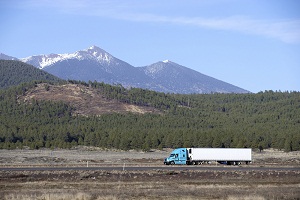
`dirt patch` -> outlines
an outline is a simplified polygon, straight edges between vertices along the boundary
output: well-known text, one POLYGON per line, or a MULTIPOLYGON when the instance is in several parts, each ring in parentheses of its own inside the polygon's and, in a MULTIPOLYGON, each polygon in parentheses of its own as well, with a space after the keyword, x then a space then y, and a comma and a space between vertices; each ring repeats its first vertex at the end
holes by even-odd
POLYGON ((271 165, 278 166, 300 166, 300 151, 286 152, 280 150, 272 149, 267 149, 265 150, 261 151, 263 152, 255 151, 253 153, 253 164, 271 165))
POLYGON ((73 106, 76 110, 74 114, 82 115, 86 116, 107 114, 108 113, 123 113, 130 112, 139 114, 150 113, 155 113, 160 114, 161 112, 154 108, 150 107, 146 107, 128 104, 122 103, 116 100, 111 100, 104 97, 100 90, 99 90, 81 85, 74 84, 58 85, 52 85, 44 83, 36 85, 38 86, 26 92, 25 96, 19 97, 20 101, 28 102, 30 103, 32 99, 41 100, 61 101, 69 104, 73 106))
POLYGON ((160 150, 155 150, 148 152, 139 151, 133 150, 128 151, 114 150, 104 150, 99 148, 93 147, 83 147, 79 146, 70 150, 62 149, 57 149, 53 150, 49 149, 41 149, 37 150, 21 149, 8 150, 0 149, 0 166, 11 166, 44 165, 74 165, 85 164, 89 161, 90 166, 100 164, 105 164, 109 165, 114 164, 140 164, 163 165, 163 159, 168 156, 171 150, 170 149, 160 150))

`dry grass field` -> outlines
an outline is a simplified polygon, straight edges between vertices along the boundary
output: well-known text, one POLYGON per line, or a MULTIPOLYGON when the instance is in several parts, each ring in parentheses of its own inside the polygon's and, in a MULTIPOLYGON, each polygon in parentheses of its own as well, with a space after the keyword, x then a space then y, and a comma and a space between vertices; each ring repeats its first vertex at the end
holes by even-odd
MULTIPOLYGON (((74 199, 81 200, 104 199, 221 199, 300 199, 300 172, 299 168, 300 152, 292 152, 288 153, 272 150, 266 150, 260 153, 253 152, 254 163, 249 165, 249 170, 232 170, 228 171, 222 170, 184 170, 172 170, 127 171, 79 170, 45 171, 0 171, 0 199, 9 199, 14 200, 18 199, 69 200, 74 199), (251 166, 269 167, 269 170, 252 170, 251 166), (285 167, 294 168, 294 170, 284 170, 285 167), (272 169, 273 166, 284 168, 281 169, 272 169)), ((108 151, 92 148, 81 147, 73 150, 0 150, 0 167, 15 166, 51 166, 85 165, 87 161, 92 165, 120 165, 124 164, 139 166, 161 166, 164 157, 168 156, 171 150, 169 149, 163 151, 143 152, 131 151, 127 152, 121 151, 108 151)))
MULTIPOLYGON (((69 150, 59 149, 53 150, 49 149, 31 150, 27 149, 5 150, 0 148, 0 166, 14 166, 49 165, 53 166, 58 165, 67 166, 71 165, 75 166, 80 165, 86 165, 87 161, 91 166, 125 164, 134 165, 138 164, 149 165, 162 165, 164 157, 168 157, 172 149, 154 150, 149 152, 135 151, 105 150, 94 147, 77 147, 69 150)), ((300 151, 286 153, 278 150, 268 149, 261 152, 257 151, 253 151, 252 156, 253 163, 249 166, 300 166, 300 151)))

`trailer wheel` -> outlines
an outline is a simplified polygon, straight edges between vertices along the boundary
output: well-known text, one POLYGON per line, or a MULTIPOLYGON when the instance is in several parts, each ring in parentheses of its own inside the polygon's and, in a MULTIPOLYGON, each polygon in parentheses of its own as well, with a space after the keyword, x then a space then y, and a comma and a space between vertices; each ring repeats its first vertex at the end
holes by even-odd
POLYGON ((230 161, 226 163, 228 164, 226 165, 236 165, 235 161, 230 161))
POLYGON ((238 161, 234 161, 233 164, 234 166, 239 165, 240 165, 240 162, 238 161))

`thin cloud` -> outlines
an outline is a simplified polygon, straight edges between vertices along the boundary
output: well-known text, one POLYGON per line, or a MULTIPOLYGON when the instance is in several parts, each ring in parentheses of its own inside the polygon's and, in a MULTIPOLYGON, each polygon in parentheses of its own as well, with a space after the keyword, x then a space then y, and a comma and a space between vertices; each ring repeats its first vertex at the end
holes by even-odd
POLYGON ((119 19, 142 22, 147 22, 168 23, 172 24, 185 25, 196 26, 200 28, 206 28, 220 30, 241 32, 245 34, 259 35, 280 40, 286 43, 300 43, 300 20, 287 20, 277 21, 257 20, 249 19, 245 17, 239 16, 224 18, 217 18, 219 19, 211 18, 199 18, 177 17, 171 18, 171 17, 155 15, 147 14, 121 14, 112 16, 119 19))
POLYGON ((104 17, 121 20, 133 21, 140 22, 163 23, 179 25, 184 25, 195 26, 201 28, 239 32, 246 34, 262 36, 269 38, 273 38, 288 43, 300 43, 300 19, 294 20, 295 19, 276 21, 252 19, 242 16, 235 16, 224 18, 212 18, 190 17, 173 17, 160 15, 156 14, 138 13, 138 10, 142 10, 145 2, 141 3, 138 1, 125 1, 127 2, 112 0, 91 1, 89 0, 69 0, 61 1, 51 0, 53 1, 45 0, 31 0, 25 1, 27 7, 44 7, 53 8, 61 12, 72 14, 104 17))

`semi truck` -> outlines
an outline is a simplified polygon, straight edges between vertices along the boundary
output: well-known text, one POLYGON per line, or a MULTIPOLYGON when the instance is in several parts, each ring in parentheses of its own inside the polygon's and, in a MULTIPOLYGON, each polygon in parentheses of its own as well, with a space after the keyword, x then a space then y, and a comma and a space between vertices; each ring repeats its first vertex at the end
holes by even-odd
POLYGON ((206 163, 210 163, 213 161, 221 164, 234 165, 240 165, 243 161, 247 164, 252 161, 252 148, 178 148, 173 150, 168 158, 165 158, 164 163, 166 165, 184 164, 189 165, 196 165, 206 163))

